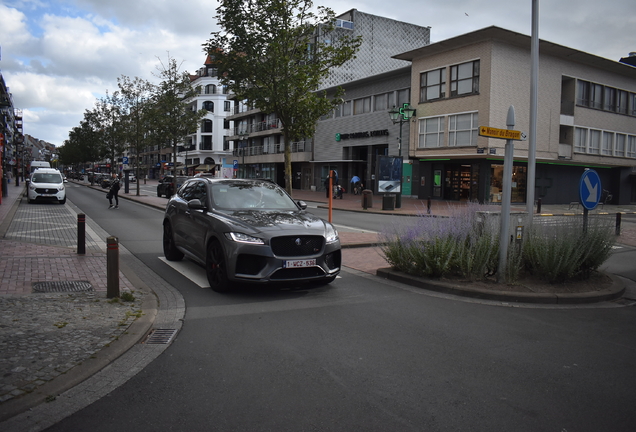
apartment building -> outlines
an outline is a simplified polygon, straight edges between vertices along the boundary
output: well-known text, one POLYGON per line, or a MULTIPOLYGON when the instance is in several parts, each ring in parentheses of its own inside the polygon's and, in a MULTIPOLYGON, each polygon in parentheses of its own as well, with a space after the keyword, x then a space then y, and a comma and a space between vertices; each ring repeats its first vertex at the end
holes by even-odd
MULTIPOLYGON (((393 58, 411 61, 411 106, 416 108, 416 118, 410 130, 408 155, 413 165, 413 194, 423 199, 476 200, 483 202, 500 202, 505 140, 478 135, 480 126, 505 129, 508 108, 514 106, 516 114, 515 130, 529 133, 531 53, 529 36, 493 26, 399 54, 393 58)), ((585 168, 595 169, 600 176, 605 194, 612 194, 614 204, 636 203, 636 67, 542 40, 539 45, 538 109, 536 139, 536 163, 535 198, 541 198, 543 203, 566 203, 578 201, 579 181, 585 168)), ((526 202, 528 141, 515 141, 512 192, 512 202, 526 202)))
MULTIPOLYGON (((362 44, 355 58, 338 68, 321 84, 321 90, 328 90, 344 84, 357 82, 392 71, 410 66, 408 61, 392 58, 396 54, 405 50, 418 48, 430 42, 430 27, 423 27, 365 13, 352 9, 336 18, 336 37, 339 32, 348 32, 354 36, 362 36, 362 44)), ((236 102, 232 115, 227 118, 233 122, 232 134, 228 139, 233 142, 233 154, 238 166, 237 177, 258 177, 269 178, 284 185, 284 142, 281 133, 281 125, 275 113, 264 113, 252 108, 247 101, 236 102)), ((387 147, 388 141, 370 144, 368 150, 356 150, 360 155, 354 157, 354 150, 349 150, 350 154, 345 158, 342 154, 342 148, 338 145, 338 154, 332 154, 333 146, 321 147, 327 141, 308 136, 305 140, 292 143, 292 186, 296 189, 307 189, 321 187, 320 179, 326 169, 333 163, 324 163, 326 156, 338 166, 349 166, 351 171, 362 171, 362 159, 380 150, 376 145, 387 147), (356 167, 342 161, 357 157, 356 167)), ((317 34, 317 38, 324 42, 325 35, 317 34)), ((366 173, 373 169, 371 164, 366 168, 366 173)), ((351 147, 365 147, 362 143, 351 147)))

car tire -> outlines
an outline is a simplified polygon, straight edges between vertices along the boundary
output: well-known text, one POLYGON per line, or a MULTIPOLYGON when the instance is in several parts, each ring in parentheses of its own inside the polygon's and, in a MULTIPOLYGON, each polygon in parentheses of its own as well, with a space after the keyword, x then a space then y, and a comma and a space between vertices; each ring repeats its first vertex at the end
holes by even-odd
POLYGON ((157 190, 157 197, 161 197, 162 196, 159 190, 157 190))
POLYGON ((218 240, 212 240, 208 245, 206 257, 206 275, 211 288, 216 292, 223 293, 230 291, 230 284, 227 275, 227 268, 225 256, 222 246, 218 240))
POLYGON ((179 261, 183 259, 184 255, 181 251, 178 250, 175 244, 172 228, 170 222, 164 222, 163 233, 163 247, 164 255, 168 261, 179 261))
POLYGON ((64 205, 66 202, 66 197, 65 197, 61 200, 59 200, 59 204, 64 205))

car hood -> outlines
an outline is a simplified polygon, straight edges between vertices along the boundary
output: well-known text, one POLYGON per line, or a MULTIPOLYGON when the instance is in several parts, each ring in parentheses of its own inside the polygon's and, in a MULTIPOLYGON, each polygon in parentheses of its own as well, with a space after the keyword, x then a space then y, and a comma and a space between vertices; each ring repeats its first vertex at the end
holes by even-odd
POLYGON ((288 231, 296 231, 300 230, 306 233, 315 231, 314 235, 323 235, 325 231, 325 226, 326 222, 312 214, 302 211, 274 211, 252 210, 242 210, 230 212, 222 212, 227 216, 228 222, 239 227, 259 232, 267 231, 268 232, 277 231, 281 232, 288 231))

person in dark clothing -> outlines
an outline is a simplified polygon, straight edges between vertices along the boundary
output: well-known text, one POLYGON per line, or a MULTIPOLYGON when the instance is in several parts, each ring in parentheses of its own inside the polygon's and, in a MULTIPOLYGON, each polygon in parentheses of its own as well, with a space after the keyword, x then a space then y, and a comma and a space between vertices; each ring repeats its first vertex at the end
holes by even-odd
POLYGON ((330 180, 328 175, 327 178, 326 177, 325 182, 326 198, 329 198, 330 192, 330 180))
POLYGON ((109 200, 109 209, 115 207, 113 208, 118 208, 118 193, 120 189, 120 183, 119 179, 117 175, 113 174, 113 178, 111 184, 110 189, 107 195, 107 197, 109 200), (113 197, 115 200, 115 206, 113 206, 113 197))

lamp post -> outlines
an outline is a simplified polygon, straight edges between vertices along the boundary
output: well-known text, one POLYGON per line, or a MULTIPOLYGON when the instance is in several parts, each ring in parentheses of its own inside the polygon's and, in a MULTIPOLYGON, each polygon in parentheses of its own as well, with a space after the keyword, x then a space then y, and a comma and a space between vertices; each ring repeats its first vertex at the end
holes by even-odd
POLYGON ((245 155, 246 149, 247 151, 249 132, 246 130, 239 130, 238 134, 239 136, 239 149, 242 160, 241 162, 242 174, 241 178, 246 178, 245 155))
MULTIPOLYGON (((416 114, 416 110, 407 103, 403 103, 399 109, 395 106, 389 111, 389 115, 394 125, 395 124, 399 123, 398 155, 401 159, 402 153, 402 127, 403 123, 409 122, 411 118, 416 114)), ((402 180, 402 166, 400 172, 400 186, 399 191, 396 195, 396 208, 401 208, 402 180)))

